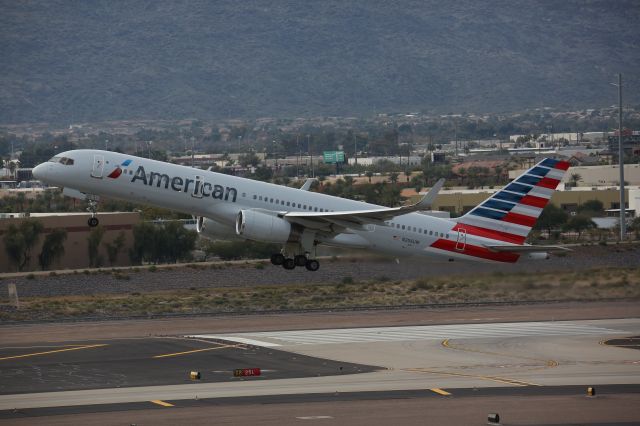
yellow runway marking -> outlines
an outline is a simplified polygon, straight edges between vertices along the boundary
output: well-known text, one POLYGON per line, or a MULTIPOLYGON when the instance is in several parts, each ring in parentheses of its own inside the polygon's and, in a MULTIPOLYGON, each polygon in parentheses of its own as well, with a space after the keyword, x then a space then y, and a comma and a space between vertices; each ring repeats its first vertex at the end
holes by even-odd
POLYGON ((161 400, 152 400, 149 402, 166 407, 173 407, 174 405, 163 401, 161 400))
POLYGON ((161 358, 177 356, 207 351, 217 350, 227 348, 232 348, 236 346, 237 345, 222 345, 224 346, 219 346, 215 347, 199 349, 181 352, 165 354, 153 356, 154 359, 161 358))
POLYGON ((0 361, 5 360, 15 359, 43 355, 56 353, 70 351, 95 348, 99 347, 108 346, 107 344, 94 344, 96 345, 91 345, 72 347, 63 349, 48 351, 32 353, 5 357, 0 358, 0 361))
POLYGON ((444 396, 448 396, 452 394, 439 388, 432 388, 430 390, 436 393, 444 396))
POLYGON ((404 369, 405 371, 418 372, 451 376, 467 377, 498 382, 522 387, 527 386, 542 386, 535 383, 522 381, 508 378, 493 376, 478 375, 459 373, 447 372, 434 370, 430 370, 421 368, 412 368, 410 369, 404 369))

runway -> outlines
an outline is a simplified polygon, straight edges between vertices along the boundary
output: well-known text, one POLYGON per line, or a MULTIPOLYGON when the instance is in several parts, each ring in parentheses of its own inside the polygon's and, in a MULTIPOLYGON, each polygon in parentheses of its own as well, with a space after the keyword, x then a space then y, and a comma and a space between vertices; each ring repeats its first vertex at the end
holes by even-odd
POLYGON ((36 348, 23 345, 0 348, 0 376, 9 379, 0 381, 0 419, 34 419, 40 416, 89 416, 83 413, 182 408, 197 417, 203 407, 220 407, 241 403, 261 412, 264 404, 310 404, 318 406, 331 401, 366 405, 364 401, 382 401, 390 399, 424 399, 426 405, 434 398, 488 398, 506 406, 511 398, 532 400, 557 395, 554 402, 569 397, 567 404, 581 404, 587 385, 600 388, 601 410, 611 410, 619 402, 618 424, 640 418, 640 397, 640 351, 636 351, 640 326, 640 318, 591 320, 464 323, 453 324, 282 330, 253 332, 183 334, 175 336, 59 342, 36 348), (233 378, 233 368, 261 367, 262 377, 233 378), (186 375, 193 368, 203 372, 202 382, 191 382, 186 375))

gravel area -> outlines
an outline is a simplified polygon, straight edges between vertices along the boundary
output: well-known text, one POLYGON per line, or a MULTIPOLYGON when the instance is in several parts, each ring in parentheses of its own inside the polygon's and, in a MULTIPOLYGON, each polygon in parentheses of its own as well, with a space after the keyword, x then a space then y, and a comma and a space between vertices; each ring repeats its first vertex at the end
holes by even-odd
POLYGON ((106 268, 102 273, 86 274, 81 271, 77 274, 50 276, 38 276, 33 279, 22 277, 3 278, 0 282, 0 294, 6 299, 8 283, 16 283, 20 297, 78 295, 112 294, 195 288, 253 286, 259 285, 316 284, 337 283, 350 276, 354 281, 386 278, 392 280, 414 279, 426 276, 435 276, 504 273, 531 273, 555 271, 581 270, 604 267, 640 267, 640 245, 612 246, 575 247, 574 251, 563 257, 556 257, 543 261, 534 261, 512 265, 504 265, 464 262, 431 262, 416 258, 401 259, 399 264, 394 259, 380 258, 352 258, 322 261, 320 271, 310 272, 303 268, 288 271, 265 262, 261 268, 254 263, 217 263, 214 270, 209 264, 197 264, 200 268, 184 267, 167 270, 159 268, 155 273, 142 269, 138 272, 122 271, 115 275, 106 268))

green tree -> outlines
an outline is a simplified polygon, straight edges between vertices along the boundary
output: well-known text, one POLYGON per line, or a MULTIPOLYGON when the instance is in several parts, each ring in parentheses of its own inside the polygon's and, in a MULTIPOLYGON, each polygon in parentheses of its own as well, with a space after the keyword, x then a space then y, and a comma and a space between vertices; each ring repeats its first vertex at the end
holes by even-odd
POLYGON ((566 225, 567 229, 577 232, 577 239, 579 240, 582 233, 586 230, 591 229, 596 227, 596 224, 592 221, 590 217, 581 214, 577 214, 577 215, 570 217, 566 225))
POLYGON ((5 248, 9 257, 16 266, 17 271, 22 271, 25 266, 28 265, 31 259, 31 251, 38 240, 39 236, 44 228, 41 222, 33 219, 27 219, 22 221, 18 226, 10 225, 7 229, 4 235, 4 240, 5 248))
POLYGON ((11 174, 12 178, 15 179, 15 171, 17 167, 16 168, 16 163, 13 161, 9 161, 8 166, 9 169, 11 174))
POLYGON ((105 228, 101 226, 98 226, 92 229, 87 239, 88 243, 89 267, 100 267, 102 264, 102 256, 99 255, 99 247, 105 232, 105 228))
POLYGON ((543 210, 539 218, 535 223, 534 228, 539 230, 546 229, 549 235, 551 235, 552 230, 559 228, 566 224, 568 218, 568 214, 563 210, 550 203, 543 209, 543 210))
POLYGON ((241 166, 246 168, 250 165, 254 167, 257 167, 260 162, 260 160, 258 156, 253 152, 249 152, 238 157, 238 161, 241 166))
POLYGON ((398 181, 399 174, 397 172, 393 172, 389 175, 391 183, 393 183, 395 185, 398 181))
POLYGON ((572 173, 570 176, 570 180, 572 184, 573 187, 576 187, 579 181, 582 180, 582 176, 578 173, 572 173))
POLYGON ((134 245, 129 257, 136 263, 146 262, 155 263, 169 262, 174 263, 180 260, 185 260, 190 258, 191 252, 195 247, 195 243, 197 239, 197 233, 193 231, 189 231, 185 229, 181 222, 173 221, 175 222, 168 222, 162 225, 156 225, 148 223, 142 223, 135 226, 133 230, 134 236, 134 245))
POLYGON ((604 215, 604 206, 602 202, 598 200, 587 200, 581 205, 577 208, 577 212, 586 216, 591 217, 595 217, 604 215))
POLYGON ((123 231, 121 231, 112 243, 104 243, 107 251, 107 255, 110 266, 113 266, 114 263, 116 263, 118 255, 120 251, 124 246, 125 242, 125 235, 123 231))
POLYGON ((371 184, 371 180, 374 174, 372 171, 368 170, 365 173, 365 175, 368 179, 369 184, 371 184))
POLYGON ((44 240, 41 252, 38 257, 39 263, 42 270, 48 269, 52 264, 63 256, 65 252, 64 242, 67 238, 67 231, 61 228, 57 228, 47 235, 44 240))
POLYGON ((640 216, 636 217, 630 224, 630 230, 633 230, 635 234, 635 238, 638 239, 640 239, 640 216))
POLYGON ((130 257, 133 263, 141 263, 152 258, 153 254, 152 250, 156 243, 155 239, 156 239, 155 225, 147 222, 142 222, 142 223, 135 225, 133 229, 134 240, 133 247, 130 252, 130 257))

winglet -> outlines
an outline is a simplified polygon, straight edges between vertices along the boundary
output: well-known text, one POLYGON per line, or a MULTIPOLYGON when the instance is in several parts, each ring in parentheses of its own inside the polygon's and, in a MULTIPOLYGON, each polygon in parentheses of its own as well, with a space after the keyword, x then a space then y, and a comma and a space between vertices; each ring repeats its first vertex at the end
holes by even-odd
POLYGON ((426 195, 417 203, 412 206, 415 210, 426 210, 430 209, 438 194, 445 182, 445 178, 442 178, 437 181, 426 195))
POLYGON ((301 188, 299 189, 302 190, 309 191, 311 186, 317 179, 315 178, 307 178, 305 182, 301 188))

